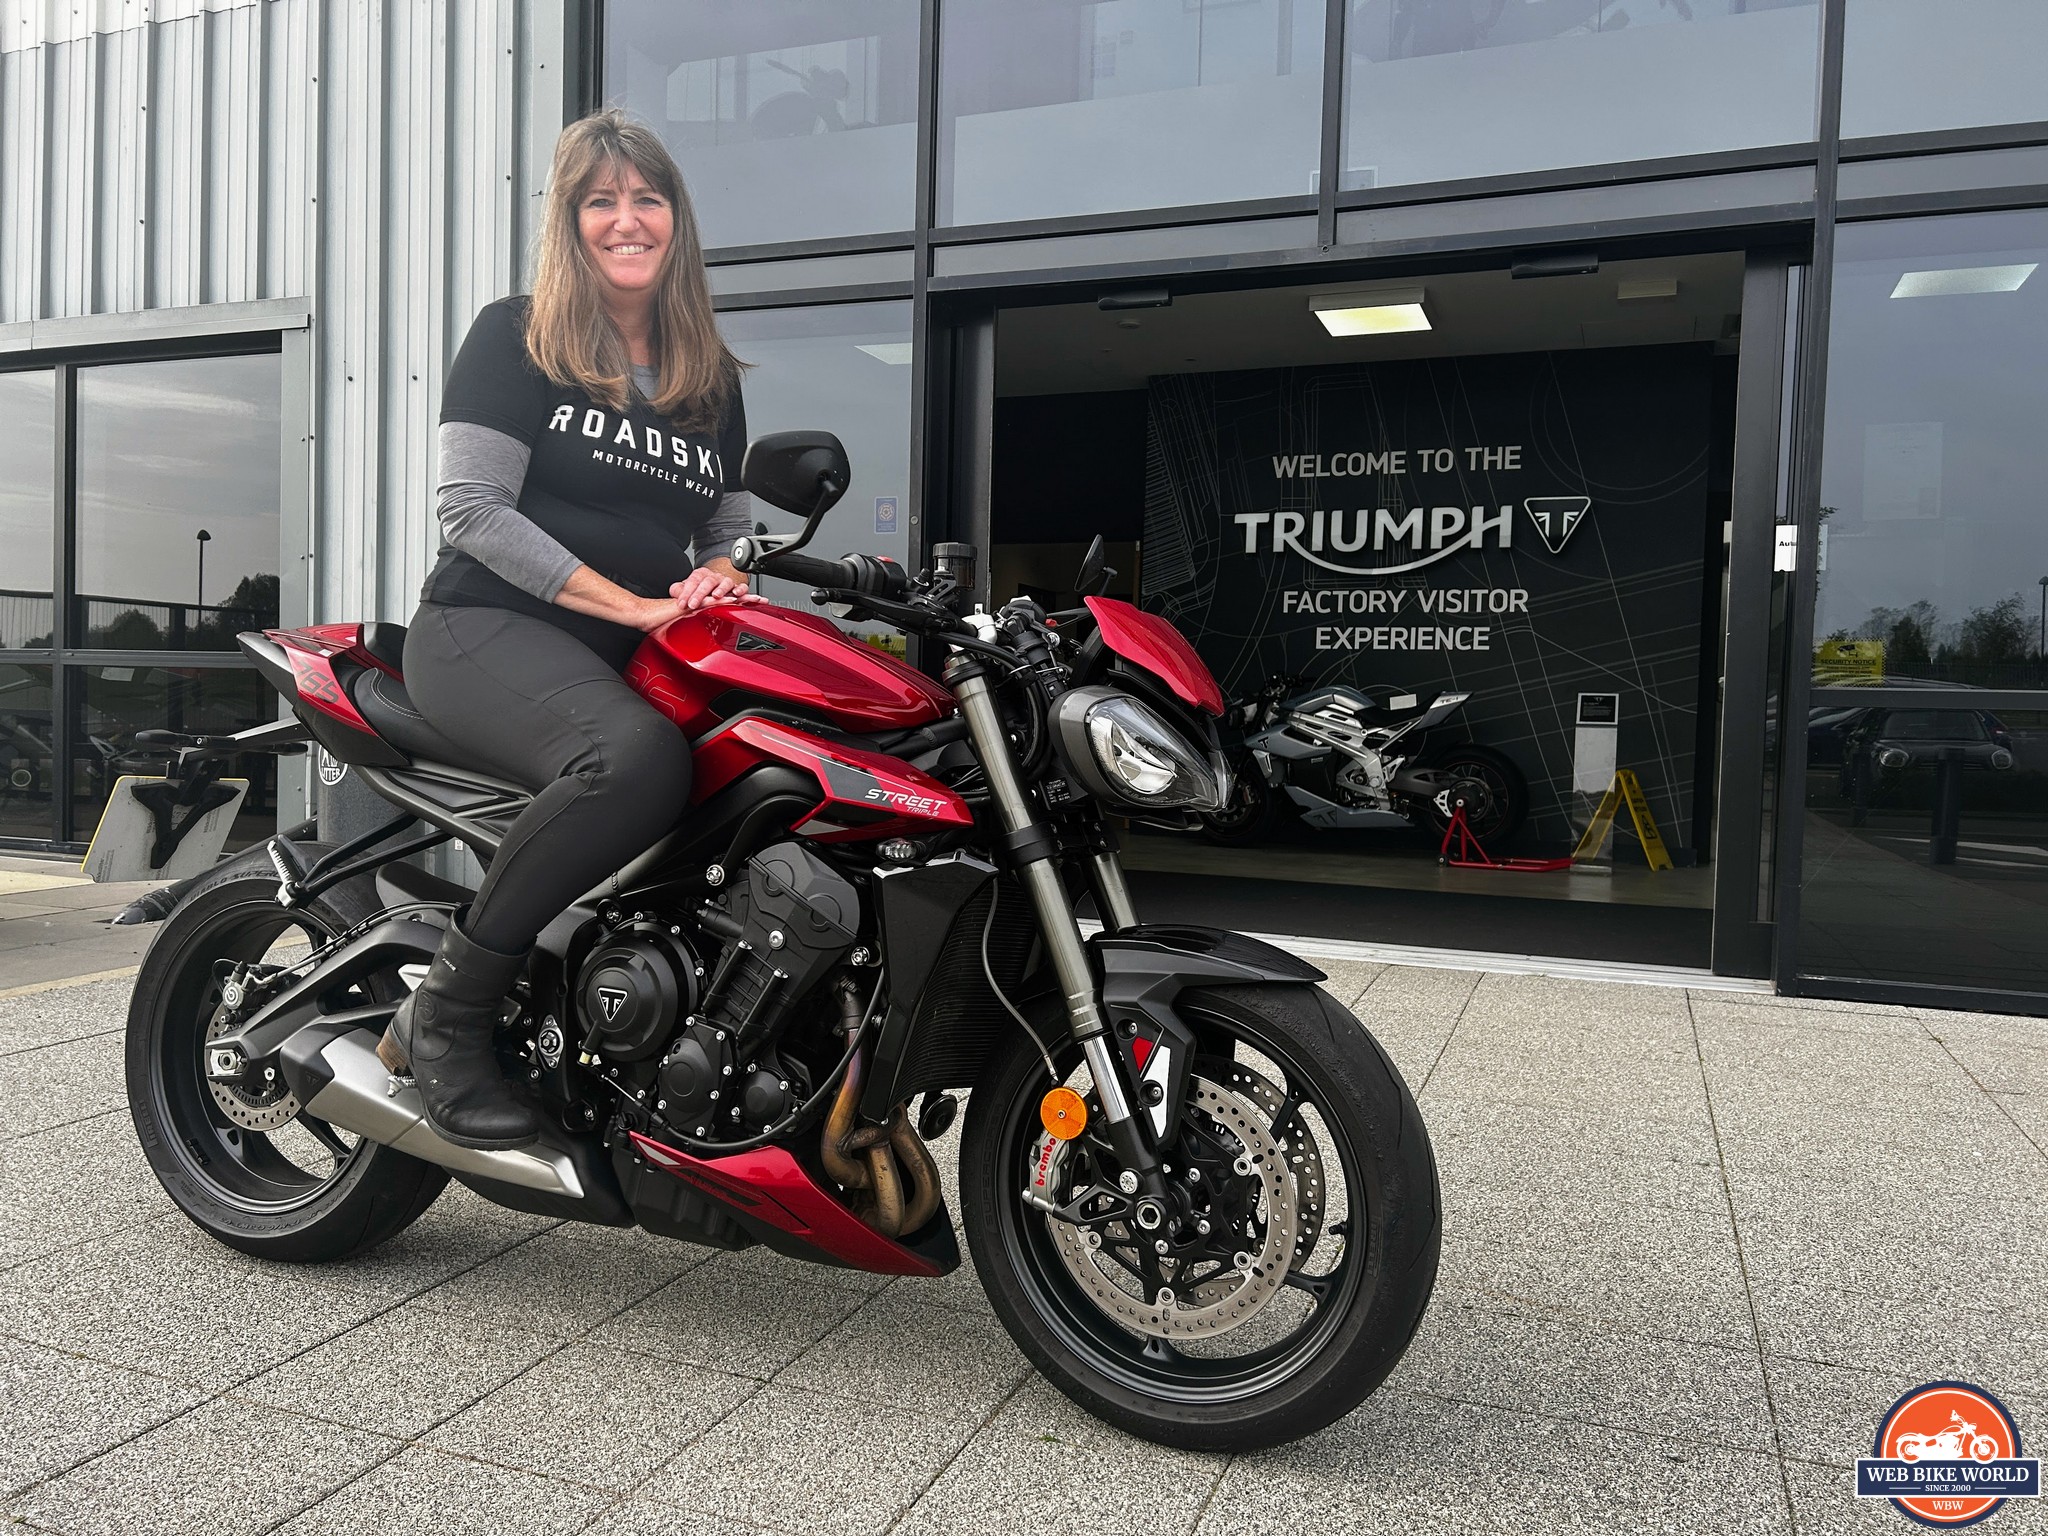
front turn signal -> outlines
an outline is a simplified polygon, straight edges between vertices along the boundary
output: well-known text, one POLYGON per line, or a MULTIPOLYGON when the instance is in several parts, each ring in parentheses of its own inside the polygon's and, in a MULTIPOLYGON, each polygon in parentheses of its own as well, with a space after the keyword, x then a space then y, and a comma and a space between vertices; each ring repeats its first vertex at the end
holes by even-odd
POLYGON ((1081 1134, 1087 1122, 1087 1110, 1085 1100, 1070 1088, 1062 1086, 1048 1091, 1042 1099, 1040 1109, 1042 1123, 1049 1134, 1059 1141, 1070 1141, 1081 1134))

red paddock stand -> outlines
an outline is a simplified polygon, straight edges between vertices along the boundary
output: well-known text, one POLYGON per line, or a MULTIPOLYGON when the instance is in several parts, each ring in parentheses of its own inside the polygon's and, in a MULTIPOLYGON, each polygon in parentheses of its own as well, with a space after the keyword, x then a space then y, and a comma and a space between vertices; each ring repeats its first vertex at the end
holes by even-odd
POLYGON ((1569 869, 1573 862, 1572 857, 1542 858, 1496 858, 1488 854, 1467 823, 1464 806, 1462 801, 1455 806, 1440 848, 1440 863, 1450 867, 1510 872, 1549 873, 1569 869), (1454 841, 1458 844, 1456 856, 1451 852, 1454 841))

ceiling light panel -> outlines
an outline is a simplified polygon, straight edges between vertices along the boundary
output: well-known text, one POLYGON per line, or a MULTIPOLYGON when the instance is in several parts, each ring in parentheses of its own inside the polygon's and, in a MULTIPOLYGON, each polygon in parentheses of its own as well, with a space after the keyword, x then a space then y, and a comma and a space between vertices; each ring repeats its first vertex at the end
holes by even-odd
POLYGON ((1906 272, 1900 277, 1890 296, 1895 299, 2013 292, 2019 289, 2037 269, 2037 263, 1906 272))
POLYGON ((1351 337, 1431 331, 1432 324, 1424 306, 1425 294, 1421 288, 1311 295, 1309 308, 1331 337, 1351 337))

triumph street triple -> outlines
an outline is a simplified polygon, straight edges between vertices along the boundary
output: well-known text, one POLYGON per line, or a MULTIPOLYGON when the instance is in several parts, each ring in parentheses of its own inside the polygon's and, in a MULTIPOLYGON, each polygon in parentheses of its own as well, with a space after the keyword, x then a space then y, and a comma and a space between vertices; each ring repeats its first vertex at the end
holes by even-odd
POLYGON ((1499 844, 1512 836, 1527 815, 1527 782, 1509 758, 1470 741, 1424 751, 1425 738, 1459 711, 1472 695, 1446 690, 1422 707, 1415 694, 1386 691, 1378 698, 1354 686, 1330 683, 1308 686, 1299 678, 1278 678, 1228 710, 1227 722, 1243 732, 1229 798, 1221 810, 1200 812, 1201 828, 1210 841, 1230 846, 1265 842, 1289 810, 1314 828, 1345 830, 1423 826, 1442 834, 1462 804, 1468 828, 1482 843, 1499 844))
MULTIPOLYGON (((807 585, 838 614, 902 629, 944 662, 942 683, 847 635, 822 615, 727 604, 680 616, 645 639, 625 675, 694 745, 693 804, 676 828, 554 920, 502 1007, 501 1064, 543 1112, 542 1140, 521 1150, 465 1150, 435 1133, 412 1082, 379 1063, 378 1039, 471 892, 408 859, 452 838, 487 863, 531 790, 482 773, 407 701, 400 626, 357 622, 243 634, 239 644, 290 704, 292 717, 230 737, 158 736, 186 786, 219 774, 228 754, 320 746, 392 806, 393 820, 337 847, 281 836, 220 865, 191 890, 160 931, 138 975, 125 1045, 130 1108, 147 1159, 185 1215, 228 1246, 278 1261, 335 1262, 381 1243, 422 1215, 450 1177, 511 1209, 891 1275, 938 1277, 962 1261, 931 1151, 969 1089, 957 1187, 966 1240, 991 1305, 1024 1354, 1074 1401, 1132 1434, 1179 1446, 1231 1452, 1310 1434, 1354 1407, 1388 1374, 1418 1327, 1437 1273, 1441 1220, 1434 1157, 1414 1099, 1382 1049, 1300 958, 1229 932, 1139 922, 1118 859, 1111 817, 1179 825, 1227 800, 1215 680, 1166 621, 1099 595, 1058 614, 1019 598, 990 613, 973 604, 974 550, 943 543, 922 575, 871 555, 825 560, 800 553, 850 479, 838 439, 816 431, 761 438, 745 455, 746 489, 806 519, 801 534, 740 539, 733 564, 807 585)), ((1099 540, 1080 590, 1101 584, 1099 540)))

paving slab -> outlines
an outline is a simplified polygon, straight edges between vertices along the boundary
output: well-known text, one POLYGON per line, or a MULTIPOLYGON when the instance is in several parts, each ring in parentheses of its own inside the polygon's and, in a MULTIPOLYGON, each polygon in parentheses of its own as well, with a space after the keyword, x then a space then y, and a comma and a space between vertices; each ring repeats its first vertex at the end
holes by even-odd
POLYGON ((1463 1289, 1455 1274, 1440 1276, 1438 1292, 1415 1338, 1388 1382, 1400 1390, 1624 1430, 1654 1425, 1659 1432, 1699 1443, 1770 1452, 1776 1451, 1763 1375, 1754 1345, 1705 1345, 1653 1337, 1533 1312, 1463 1289))
POLYGON ((1463 1012, 1479 982, 1479 973, 1389 965, 1348 1005, 1369 1027, 1382 1017, 1429 1017, 1454 1021, 1463 1012))
POLYGON ((1531 1312, 1675 1340, 1755 1348, 1755 1328, 1727 1217, 1638 1206, 1619 1218, 1613 1210, 1578 1224, 1534 1205, 1476 1209, 1446 1198, 1446 1227, 1439 1279, 1531 1312))
POLYGON ((113 1367, 0 1336, 0 1496, 16 1495, 35 1482, 54 1476, 192 1408, 205 1399, 199 1390, 141 1372, 113 1367))
POLYGON ((566 1536, 579 1531, 613 1500, 601 1490, 413 1446, 335 1492, 280 1528, 281 1536, 389 1536, 395 1532, 431 1531, 434 1536, 566 1536))
POLYGON ((1086 1510, 1086 1529, 1101 1536, 1151 1536, 1158 1532, 1187 1530, 1199 1515, 1225 1466, 1225 1458, 1169 1449, 1096 1428, 1070 1429, 1072 1408, 1064 1403, 1047 1418, 1041 1400, 998 1415, 948 1466, 895 1529, 904 1536, 1009 1535, 1021 1531, 1057 1530, 1071 1526, 1076 1511, 1086 1510))
MULTIPOLYGON (((591 1341, 671 1360, 765 1380, 783 1369, 860 1307, 869 1292, 806 1276, 770 1294, 744 1284, 722 1256, 691 1268, 657 1293, 591 1332, 591 1341), (764 1294, 773 1296, 772 1305, 764 1305, 764 1294)), ((812 1271, 829 1277, 832 1271, 812 1271)))
POLYGON ((866 1536, 888 1530, 968 1441, 968 1431, 951 1422, 882 1406, 857 1407, 842 1399, 771 1384, 728 1415, 641 1488, 641 1496, 712 1521, 737 1521, 810 1536, 866 1536))
POLYGON ((1789 1536, 1792 1529, 1775 1458, 1763 1454, 1591 1427, 1535 1415, 1385 1392, 1335 1427, 1285 1448, 1233 1459, 1196 1528, 1200 1536, 1300 1536, 1304 1532, 1382 1533, 1451 1532, 1512 1536, 1570 1530, 1702 1536, 1789 1536))
POLYGON ((190 1225, 175 1216, 48 1255, 10 1269, 0 1284, 0 1333, 117 1366, 140 1366, 172 1380, 217 1391, 256 1374, 361 1322, 381 1305, 322 1288, 293 1267, 261 1265, 216 1244, 212 1254, 184 1248, 190 1225))
POLYGON ((145 1161, 126 1116, 110 1115, 50 1128, 0 1145, 0 1224, 36 1251, 46 1251, 103 1236, 172 1213, 173 1206, 145 1161), (77 1176, 83 1167, 95 1171, 89 1180, 77 1176))
POLYGON ((46 1045, 0 1057, 0 1142, 9 1142, 50 1128, 125 1109, 125 1083, 120 1036, 98 1035, 46 1045))
POLYGON ((203 1531, 212 1536, 255 1536, 311 1505, 398 1449, 395 1441, 247 1403, 216 1399, 126 1442, 17 1498, 9 1508, 31 1523, 74 1536, 182 1536, 203 1531))
POLYGON ((62 1041, 124 1032, 133 977, 123 976, 75 987, 58 987, 6 1000, 0 1011, 0 1057, 62 1041))
POLYGON ((379 1315, 297 1355, 235 1388, 235 1397, 408 1440, 475 1403, 540 1361, 557 1347, 554 1340, 504 1322, 452 1316, 412 1303, 379 1315))
POLYGON ((645 1234, 569 1223, 532 1236, 505 1251, 455 1275, 421 1296, 422 1306, 481 1321, 500 1322, 563 1338, 579 1334, 630 1308, 709 1256, 706 1250, 645 1234))
POLYGON ((816 1393, 977 1421, 998 1406, 1028 1374, 1028 1362, 991 1314, 925 1305, 900 1285, 878 1294, 836 1330, 811 1347, 774 1379, 778 1386, 800 1386, 816 1393))
POLYGON ((583 1343, 571 1343, 432 1429, 421 1442, 432 1449, 625 1492, 637 1486, 761 1387, 754 1380, 583 1343), (573 1434, 566 1439, 548 1427, 562 1424, 565 1405, 573 1405, 573 1434))

